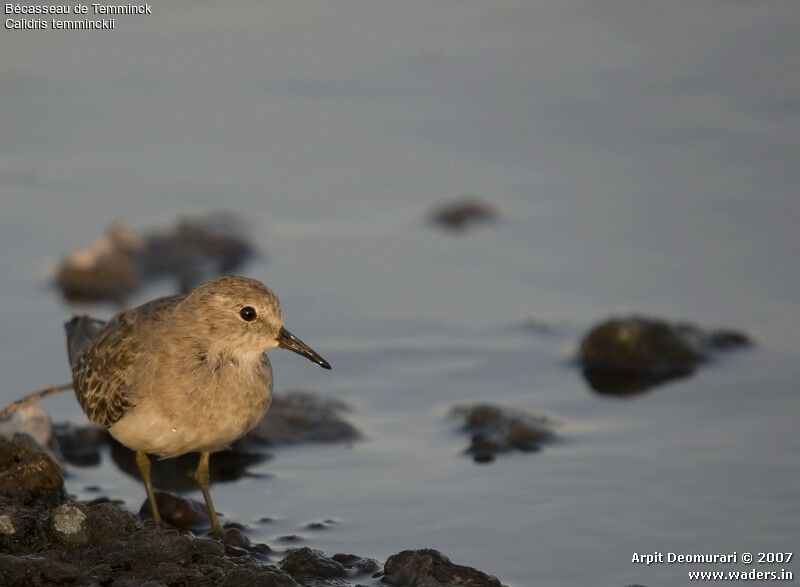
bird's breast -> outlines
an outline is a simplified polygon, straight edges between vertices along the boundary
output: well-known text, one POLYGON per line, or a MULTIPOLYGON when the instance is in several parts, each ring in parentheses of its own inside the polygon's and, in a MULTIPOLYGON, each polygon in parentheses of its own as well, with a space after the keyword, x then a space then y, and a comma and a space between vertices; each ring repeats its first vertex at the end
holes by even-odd
POLYGON ((243 436, 259 422, 268 408, 272 393, 272 372, 267 360, 250 366, 235 361, 228 363, 214 364, 209 371, 199 370, 187 375, 182 381, 177 381, 174 388, 147 395, 140 403, 110 429, 111 434, 129 448, 168 457, 191 452, 214 452, 225 448, 243 436))

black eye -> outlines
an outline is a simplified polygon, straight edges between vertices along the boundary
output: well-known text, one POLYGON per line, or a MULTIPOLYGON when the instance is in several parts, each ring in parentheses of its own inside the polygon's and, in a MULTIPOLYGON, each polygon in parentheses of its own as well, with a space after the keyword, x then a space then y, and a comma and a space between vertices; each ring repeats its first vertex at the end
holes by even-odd
POLYGON ((242 319, 248 322, 255 320, 257 316, 257 312, 253 307, 249 306, 245 306, 239 310, 239 314, 242 319))

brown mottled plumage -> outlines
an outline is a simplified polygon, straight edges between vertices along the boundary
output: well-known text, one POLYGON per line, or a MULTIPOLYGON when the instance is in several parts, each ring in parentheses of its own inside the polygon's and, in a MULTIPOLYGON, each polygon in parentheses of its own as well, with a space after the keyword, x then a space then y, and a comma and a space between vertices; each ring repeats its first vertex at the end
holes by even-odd
POLYGON ((137 459, 148 492, 154 517, 159 520, 149 479, 149 453, 171 458, 191 451, 202 453, 197 475, 212 518, 212 532, 219 533, 220 529, 208 491, 208 454, 225 448, 250 430, 261 418, 269 405, 272 389, 271 366, 264 352, 279 346, 296 352, 330 370, 326 361, 284 328, 277 298, 265 285, 253 279, 231 276, 216 279, 200 286, 186 295, 158 299, 118 315, 107 323, 84 316, 75 318, 66 325, 69 355, 76 398, 91 421, 106 428, 119 442, 138 452, 137 459))

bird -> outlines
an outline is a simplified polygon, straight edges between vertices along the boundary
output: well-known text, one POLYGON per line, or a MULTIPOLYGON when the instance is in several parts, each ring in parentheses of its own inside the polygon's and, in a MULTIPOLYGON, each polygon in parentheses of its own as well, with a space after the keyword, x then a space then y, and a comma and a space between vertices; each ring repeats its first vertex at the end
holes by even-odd
POLYGON ((272 368, 266 352, 279 347, 293 351, 330 371, 332 365, 284 327, 278 299, 271 289, 255 279, 239 276, 223 276, 202 284, 187 294, 159 298, 119 314, 107 322, 87 316, 76 316, 66 323, 67 347, 76 398, 89 420, 105 429, 122 444, 134 451, 153 519, 161 524, 150 475, 150 455, 168 459, 188 453, 200 453, 194 476, 208 508, 212 537, 223 534, 209 490, 209 460, 212 453, 223 450, 254 427, 268 410, 273 386, 272 368))

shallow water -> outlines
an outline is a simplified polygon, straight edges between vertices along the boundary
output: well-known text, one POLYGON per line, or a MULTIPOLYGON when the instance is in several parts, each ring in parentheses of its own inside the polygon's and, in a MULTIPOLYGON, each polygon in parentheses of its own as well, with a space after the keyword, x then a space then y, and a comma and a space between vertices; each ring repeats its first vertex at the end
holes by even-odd
MULTIPOLYGON (((46 284, 45 274, 62 252, 95 238, 114 217, 143 227, 168 223, 175 215, 224 207, 246 213, 267 256, 247 268, 281 295, 287 326, 334 363, 332 374, 285 352, 273 356, 278 389, 309 388, 353 402, 352 419, 367 436, 353 445, 285 448, 252 472, 273 475, 214 487, 217 505, 227 518, 251 524, 250 537, 272 543, 277 536, 301 532, 310 546, 383 558, 404 548, 435 547, 457 561, 496 574, 508 585, 685 584, 688 567, 631 565, 632 552, 792 551, 800 534, 800 436, 796 434, 800 292, 797 276, 800 95, 798 80, 800 5, 794 2, 595 2, 274 2, 171 2, 151 17, 121 17, 114 32, 4 31, 0 38, 0 339, 1 401, 68 378, 61 324, 73 311, 46 284), (742 328, 758 337, 758 348, 723 357, 694 376, 625 401, 593 395, 569 360, 581 332, 610 313, 634 311, 742 328), (459 453, 468 443, 445 416, 450 404, 484 400, 552 414, 563 420, 558 442, 533 455, 515 453, 480 467, 459 453), (500 208, 502 221, 461 236, 444 235, 423 221, 429 206, 462 194, 479 194, 500 208), (517 325, 531 315, 555 323, 552 333, 526 332, 517 325), (329 517, 338 522, 327 531, 304 530, 305 523, 329 517)), ((138 510, 143 490, 108 463, 98 469, 73 469, 68 489, 86 499, 91 484, 138 510)), ((77 403, 65 394, 46 403, 55 420, 83 421, 77 403)), ((170 291, 165 282, 141 292, 136 302, 170 291)))

